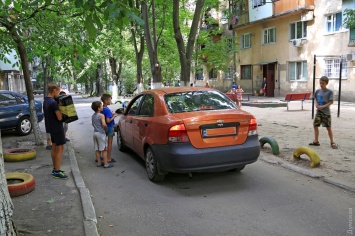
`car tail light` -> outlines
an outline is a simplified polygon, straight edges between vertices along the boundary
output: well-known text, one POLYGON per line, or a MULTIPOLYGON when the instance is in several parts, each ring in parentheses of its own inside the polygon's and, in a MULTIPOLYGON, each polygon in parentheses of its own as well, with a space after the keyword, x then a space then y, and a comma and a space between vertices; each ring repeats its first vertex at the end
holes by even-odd
POLYGON ((257 135, 257 124, 256 119, 252 118, 250 121, 249 126, 248 136, 255 135, 257 135))
POLYGON ((168 140, 171 142, 189 142, 189 140, 186 129, 184 125, 185 124, 179 124, 181 125, 176 125, 171 127, 168 134, 168 140))

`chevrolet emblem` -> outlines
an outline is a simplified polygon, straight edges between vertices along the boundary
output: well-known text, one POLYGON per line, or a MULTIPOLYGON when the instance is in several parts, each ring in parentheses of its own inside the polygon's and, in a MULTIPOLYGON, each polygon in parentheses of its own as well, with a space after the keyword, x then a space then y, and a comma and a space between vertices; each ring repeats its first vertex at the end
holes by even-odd
POLYGON ((225 121, 223 120, 217 120, 217 123, 223 123, 225 121))

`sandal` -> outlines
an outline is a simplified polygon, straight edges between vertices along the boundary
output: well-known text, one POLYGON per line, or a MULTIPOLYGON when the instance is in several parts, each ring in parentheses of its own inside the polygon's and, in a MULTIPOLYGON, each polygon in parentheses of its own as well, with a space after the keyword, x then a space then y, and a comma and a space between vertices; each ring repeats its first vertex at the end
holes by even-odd
POLYGON ((310 142, 309 145, 314 146, 320 146, 320 143, 318 142, 314 142, 314 140, 311 144, 310 142))
POLYGON ((336 143, 331 143, 331 147, 334 149, 338 149, 338 147, 336 143))
POLYGON ((106 166, 103 167, 105 168, 109 168, 115 166, 111 163, 110 163, 106 166))

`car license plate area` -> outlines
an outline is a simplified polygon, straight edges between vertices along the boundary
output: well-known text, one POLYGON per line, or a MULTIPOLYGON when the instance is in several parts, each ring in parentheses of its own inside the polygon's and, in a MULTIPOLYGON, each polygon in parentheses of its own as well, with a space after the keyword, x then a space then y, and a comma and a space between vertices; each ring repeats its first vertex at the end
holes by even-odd
POLYGON ((233 136, 237 135, 237 127, 239 126, 239 122, 234 122, 232 123, 223 123, 204 125, 200 126, 201 132, 203 138, 212 138, 228 136, 233 136))

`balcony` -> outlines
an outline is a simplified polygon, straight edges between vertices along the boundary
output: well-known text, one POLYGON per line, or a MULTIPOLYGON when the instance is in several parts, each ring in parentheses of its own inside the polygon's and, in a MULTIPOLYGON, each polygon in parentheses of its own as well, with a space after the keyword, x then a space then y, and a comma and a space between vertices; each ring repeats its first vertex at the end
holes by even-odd
POLYGON ((278 1, 274 2, 274 15, 284 14, 287 13, 302 10, 314 10, 314 0, 297 0, 299 1, 291 0, 281 0, 283 1, 278 1))

